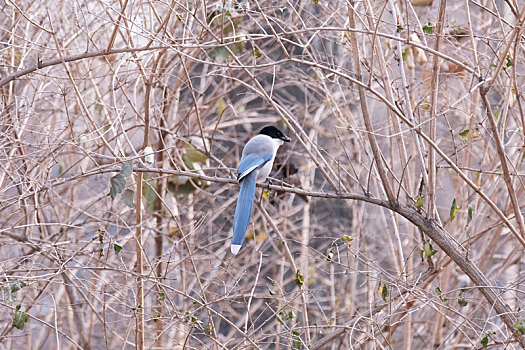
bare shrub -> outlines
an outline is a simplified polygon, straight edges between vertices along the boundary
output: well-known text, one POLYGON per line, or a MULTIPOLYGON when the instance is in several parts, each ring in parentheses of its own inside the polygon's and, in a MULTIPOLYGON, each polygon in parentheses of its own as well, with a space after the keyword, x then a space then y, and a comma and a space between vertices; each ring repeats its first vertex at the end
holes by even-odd
POLYGON ((0 5, 1 42, 0 69, 1 108, 0 165, 1 347, 66 348, 266 349, 433 348, 523 347, 525 330, 523 254, 525 243, 523 167, 524 151, 524 36, 525 6, 522 1, 261 1, 7 1, 0 5), (279 125, 294 141, 280 149, 271 185, 260 184, 246 241, 239 255, 232 257, 229 247, 238 187, 235 176, 243 144, 265 124, 279 125))

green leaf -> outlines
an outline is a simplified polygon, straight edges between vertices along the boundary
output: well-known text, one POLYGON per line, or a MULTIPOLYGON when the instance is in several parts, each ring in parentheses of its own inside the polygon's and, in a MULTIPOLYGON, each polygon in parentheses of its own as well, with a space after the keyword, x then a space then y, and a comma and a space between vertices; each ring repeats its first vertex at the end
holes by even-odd
POLYGON ((219 46, 210 51, 209 56, 216 62, 223 62, 228 60, 230 56, 228 50, 224 47, 219 46))
POLYGON ((316 5, 318 5, 318 1, 320 0, 312 0, 312 2, 316 5))
POLYGON ((113 245, 115 254, 117 254, 118 255, 122 249, 122 246, 117 243, 113 243, 115 244, 113 245))
POLYGON ((252 55, 256 58, 260 58, 262 55, 261 51, 258 49, 256 48, 252 50, 252 55))
POLYGON ((486 335, 481 340, 481 344, 482 344, 484 348, 486 348, 488 344, 488 334, 486 335))
POLYGON ((98 239, 101 246, 99 250, 99 258, 102 258, 104 255, 104 236, 106 232, 105 230, 100 229, 96 232, 98 232, 98 239))
POLYGON ((354 238, 351 237, 347 235, 344 235, 343 238, 345 241, 349 242, 353 241, 354 238))
POLYGON ((506 58, 506 64, 505 62, 506 67, 509 67, 513 65, 512 61, 509 55, 506 58))
POLYGON ((464 292, 463 290, 460 290, 458 298, 458 304, 463 307, 467 305, 469 303, 462 297, 464 292))
POLYGON ((388 292, 387 286, 385 285, 383 285, 381 292, 381 296, 384 302, 387 302, 388 292))
POLYGON ((99 102, 101 101, 97 101, 97 102, 94 107, 96 113, 100 116, 103 108, 103 105, 99 102))
POLYGON ((326 254, 326 260, 329 261, 333 261, 334 253, 332 248, 328 248, 326 254))
POLYGON ((433 24, 430 22, 427 23, 427 24, 423 26, 423 32, 427 34, 433 34, 433 30, 434 30, 433 24))
POLYGON ((186 312, 184 320, 185 323, 193 323, 199 325, 203 325, 203 322, 199 319, 196 317, 192 315, 188 312, 186 312))
POLYGON ((132 174, 133 166, 133 160, 129 160, 122 164, 122 166, 120 172, 124 177, 128 177, 132 174))
POLYGON ((525 333, 525 319, 524 319, 517 321, 515 324, 516 329, 520 334, 524 335, 525 333))
POLYGON ((443 297, 442 294, 442 293, 439 286, 435 288, 436 293, 439 297, 442 302, 446 302, 448 299, 443 297))
POLYGON ((211 335, 212 333, 212 328, 211 324, 208 323, 203 325, 203 328, 207 334, 211 335))
POLYGON ((418 246, 417 251, 421 258, 421 261, 424 261, 424 252, 425 254, 424 250, 419 247, 418 246))
POLYGON ((165 300, 166 296, 167 295, 163 292, 160 292, 158 295, 158 300, 163 301, 165 300))
POLYGON ((469 221, 472 220, 473 213, 473 209, 472 207, 468 207, 468 217, 469 221))
POLYGON ((277 316, 277 321, 282 325, 284 325, 283 316, 284 316, 284 312, 282 310, 280 313, 279 311, 279 316, 277 316))
POLYGON ((438 251, 434 249, 430 242, 425 242, 424 247, 424 251, 427 258, 428 258, 436 254, 438 251))
POLYGON ((117 195, 123 191, 126 185, 126 181, 125 176, 119 173, 111 178, 110 181, 110 185, 109 196, 114 200, 117 195))
POLYGON ((328 322, 328 325, 330 325, 334 324, 335 320, 335 318, 333 317, 331 317, 328 322))
POLYGON ((296 316, 295 312, 292 310, 288 312, 288 319, 294 319, 296 316))
POLYGON ((226 102, 222 98, 218 100, 216 104, 216 111, 217 115, 222 116, 224 112, 228 106, 226 102))
POLYGON ((467 141, 467 135, 468 135, 470 130, 468 129, 466 129, 459 133, 460 138, 462 139, 463 143, 466 143, 467 141))
POLYGON ((467 305, 468 303, 465 299, 461 298, 458 299, 458 304, 463 307, 467 305))
POLYGON ((9 297, 9 301, 14 302, 17 300, 15 293, 26 286, 26 283, 22 281, 20 281, 13 284, 10 289, 9 297))
POLYGON ((294 281, 296 285, 300 288, 301 288, 304 283, 305 279, 303 275, 302 275, 300 270, 298 269, 296 273, 296 276, 294 281))
POLYGON ((106 231, 102 229, 98 229, 100 230, 97 230, 98 235, 98 239, 101 244, 105 243, 104 242, 104 237, 106 233, 106 231))
POLYGON ((456 199, 454 197, 454 199, 451 206, 450 213, 450 217, 451 221, 454 220, 455 217, 459 209, 456 203, 456 199))
POLYGON ((291 329, 291 333, 294 339, 294 347, 299 350, 302 348, 302 342, 301 344, 300 334, 298 331, 292 330, 291 329))
POLYGON ((58 177, 62 175, 64 171, 65 165, 63 161, 62 160, 59 162, 59 166, 57 176, 58 177))
POLYGON ((397 33, 401 32, 404 28, 400 25, 397 25, 396 31, 397 33))
MULTIPOLYGON (((201 152, 195 149, 192 145, 188 144, 184 145, 185 150, 185 154, 183 155, 183 159, 186 165, 190 163, 197 163, 204 164, 208 160, 208 156, 201 152)), ((194 169, 195 168, 190 166, 190 168, 194 169)))
MULTIPOLYGON (((168 181, 168 190, 172 193, 176 195, 186 195, 192 193, 199 187, 203 188, 208 186, 207 185, 206 181, 195 179, 192 181, 187 181, 187 177, 183 176, 178 177, 173 175, 168 181), (183 182, 179 185, 178 182, 183 182)), ((152 208, 156 208, 156 193, 150 188, 152 203, 152 208)), ((156 182, 155 180, 150 180, 152 184, 156 182)))
POLYGON ((127 189, 122 193, 121 198, 121 199, 128 207, 133 208, 135 207, 134 198, 134 191, 130 189, 127 189))
POLYGON ((152 314, 152 319, 155 323, 160 319, 161 315, 161 313, 157 311, 153 311, 152 314))
POLYGON ((12 293, 14 293, 18 291, 28 285, 23 281, 20 281, 15 283, 11 286, 10 291, 12 293))
MULTIPOLYGON (((149 179, 149 174, 145 177, 145 182, 144 180, 142 188, 143 194, 143 196, 146 201, 146 205, 145 206, 147 211, 150 212, 154 212, 158 209, 157 206, 157 194, 155 190, 154 189, 156 188, 157 184, 156 180, 147 180, 148 177, 149 179)), ((168 187, 170 186, 168 182, 168 187)))
POLYGON ((403 62, 407 62, 407 60, 409 56, 410 52, 410 48, 405 48, 402 52, 402 56, 403 62))
POLYGON ((25 326, 25 323, 28 321, 28 317, 26 313, 27 312, 21 311, 20 312, 21 306, 20 304, 16 306, 13 321, 13 326, 17 328, 18 329, 23 330, 25 326))
POLYGON ((414 204, 414 206, 417 210, 421 210, 423 207, 425 203, 425 200, 422 196, 421 198, 419 195, 414 204))

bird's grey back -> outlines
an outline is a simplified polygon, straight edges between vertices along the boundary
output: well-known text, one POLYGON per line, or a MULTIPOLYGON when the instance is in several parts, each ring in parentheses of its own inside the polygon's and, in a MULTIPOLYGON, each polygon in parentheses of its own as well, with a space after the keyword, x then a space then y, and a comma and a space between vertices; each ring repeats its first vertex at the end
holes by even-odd
POLYGON ((257 135, 249 140, 246 144, 243 150, 242 155, 243 157, 249 154, 263 155, 267 154, 271 154, 275 152, 275 145, 273 141, 269 136, 265 135, 257 135))

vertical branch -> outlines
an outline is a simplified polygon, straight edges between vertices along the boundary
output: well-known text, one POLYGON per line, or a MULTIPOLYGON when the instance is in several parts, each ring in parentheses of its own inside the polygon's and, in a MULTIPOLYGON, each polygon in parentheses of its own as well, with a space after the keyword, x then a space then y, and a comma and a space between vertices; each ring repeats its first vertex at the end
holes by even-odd
MULTIPOLYGON (((388 100, 394 103, 395 100, 393 94, 392 82, 390 78, 383 48, 383 43, 379 37, 374 36, 373 47, 376 52, 376 56, 378 60, 380 72, 384 82, 385 93, 388 100)), ((399 154, 401 162, 401 166, 408 166, 407 144, 406 143, 401 132, 401 126, 399 120, 389 108, 387 111, 394 129, 396 141, 398 145, 399 154)), ((371 26, 374 27, 376 32, 379 29, 380 19, 376 20, 374 16, 371 0, 367 0, 366 5, 367 9, 370 15, 366 16, 371 26)), ((406 175, 408 187, 410 192, 410 186, 413 186, 411 173, 407 171, 406 175)), ((408 107, 407 109, 411 110, 410 100, 407 100, 408 107)), ((402 178, 399 186, 402 187, 402 178)), ((384 7, 381 12, 383 14, 384 7)), ((402 46, 398 45, 399 49, 402 46)), ((371 74, 370 78, 374 77, 371 74)))
MULTIPOLYGON (((143 214, 142 205, 143 181, 143 172, 138 172, 137 176, 136 195, 136 232, 135 236, 136 244, 136 262, 137 284, 137 303, 135 313, 136 321, 135 338, 135 342, 136 349, 144 349, 144 343, 145 339, 144 332, 144 324, 145 320, 144 315, 144 285, 143 274, 144 270, 143 253, 143 233, 142 228, 143 214)), ((143 150, 149 145, 150 120, 150 108, 151 80, 145 78, 144 113, 144 133, 142 149, 143 150)))
MULTIPOLYGON (((519 229, 522 238, 525 238, 525 224, 518 200, 516 192, 514 188, 510 174, 509 165, 507 162, 507 156, 498 128, 496 120, 487 97, 488 92, 497 79, 500 72, 506 59, 507 55, 510 50, 512 45, 519 45, 519 40, 515 41, 514 38, 520 34, 522 25, 525 21, 525 6, 524 6, 517 20, 517 24, 513 30, 509 41, 505 48, 503 55, 500 58, 500 62, 496 70, 493 74, 490 82, 484 86, 480 86, 480 94, 483 105, 486 111, 487 117, 489 121, 497 151, 497 155, 500 161, 503 176, 519 229)), ((517 90, 516 93, 519 97, 517 90)))
POLYGON ((197 118, 199 128, 201 137, 203 143, 203 147, 206 153, 210 153, 209 152, 203 128, 203 126, 200 114, 198 100, 195 95, 195 90, 192 83, 192 78, 189 73, 185 63, 182 55, 179 55, 180 62, 183 68, 183 70, 186 76, 186 81, 188 84, 191 94, 195 109, 195 113, 197 118))
POLYGON ((309 247, 310 225, 310 218, 311 202, 307 201, 304 205, 302 212, 301 240, 301 267, 303 271, 303 275, 306 283, 302 286, 301 290, 303 302, 303 320, 305 327, 305 342, 307 346, 310 344, 309 321, 308 318, 308 293, 307 295, 308 284, 307 282, 309 278, 309 264, 308 253, 309 247))
MULTIPOLYGON (((406 76, 401 45, 397 45, 397 60, 399 71, 399 75, 401 79, 401 86, 400 88, 403 94, 404 100, 404 111, 409 121, 416 125, 412 109, 412 101, 409 89, 409 84, 406 76)), ((425 164, 423 152, 424 148, 424 144, 422 144, 421 137, 414 129, 411 133, 417 153, 417 157, 421 170, 420 170, 425 183, 428 183, 428 175, 425 169, 425 164)), ((394 17, 398 19, 397 25, 404 25, 400 22, 400 18, 397 14, 396 6, 393 0, 389 0, 390 9, 394 17)), ((399 36, 396 30, 396 36, 399 36)))
POLYGON ((487 118, 489 121, 492 132, 492 136, 496 145, 497 152, 500 162, 504 180, 513 209, 520 233, 522 238, 525 238, 525 225, 516 193, 510 174, 509 166, 507 162, 507 155, 499 133, 496 121, 489 102, 486 95, 488 91, 485 87, 480 87, 480 94, 484 108, 486 109, 487 118))
MULTIPOLYGON (((368 105, 366 99, 365 88, 359 84, 358 88, 359 98, 367 135, 372 151, 381 181, 383 187, 388 199, 391 203, 395 203, 396 199, 393 193, 387 174, 384 161, 375 136, 368 110, 368 105)), ((363 81, 360 63, 359 48, 357 40, 357 36, 355 31, 349 31, 350 43, 351 43, 355 70, 356 80, 363 81)), ((349 27, 356 28, 354 5, 354 1, 352 0, 348 8, 349 27)))
POLYGON ((78 341, 82 348, 89 348, 89 339, 86 338, 84 313, 80 311, 78 305, 82 305, 78 301, 70 279, 66 272, 62 272, 61 275, 64 281, 64 285, 67 297, 71 306, 74 317, 72 318, 79 338, 78 341))
MULTIPOLYGON (((431 92, 430 111, 429 136, 432 141, 436 142, 436 114, 438 102, 438 91, 440 67, 440 59, 437 55, 433 55, 433 60, 431 84, 432 90, 431 92)), ((434 149, 430 147, 429 149, 428 164, 428 214, 430 218, 437 218, 436 197, 436 153, 434 149)), ((436 26, 436 40, 434 49, 438 52, 440 51, 443 31, 446 6, 446 0, 440 0, 438 14, 438 18, 436 26)))
MULTIPOLYGON (((156 276, 158 279, 157 290, 159 294, 163 292, 161 285, 163 270, 162 258, 163 250, 163 239, 164 217, 162 208, 167 188, 167 177, 161 177, 157 182, 157 194, 155 207, 159 211, 156 217, 157 232, 155 236, 155 248, 156 276)), ((173 93, 166 83, 163 90, 162 113, 159 123, 160 128, 158 141, 156 149, 161 150, 167 148, 165 142, 169 125, 169 112, 173 99, 170 97, 173 93)), ((163 322, 160 319, 156 323, 156 339, 155 346, 162 347, 163 322)), ((159 161, 158 163, 161 168, 168 168, 168 163, 164 152, 159 152, 159 161)), ((155 300, 155 314, 160 317, 162 314, 162 301, 158 296, 155 300)))
POLYGON ((140 350, 144 349, 144 294, 143 267, 142 244, 142 197, 143 173, 139 172, 137 175, 136 202, 136 223, 137 225, 135 234, 136 246, 136 262, 137 284, 136 305, 135 316, 136 320, 135 337, 135 348, 140 350))
POLYGON ((254 294, 255 290, 257 286, 261 270, 262 263, 263 259, 263 255, 262 252, 259 252, 259 263, 256 276, 253 287, 251 290, 247 305, 246 315, 244 328, 244 332, 248 335, 248 325, 250 317, 250 309, 254 294))
POLYGON ((523 23, 525 20, 525 5, 521 11, 511 34, 505 48, 502 52, 499 57, 499 62, 496 69, 492 75, 492 77, 488 83, 485 87, 487 92, 489 91, 491 86, 495 83, 501 71, 506 63, 506 58, 512 46, 515 42, 515 37, 519 36, 522 28, 523 23))
MULTIPOLYGON (((520 46, 520 36, 518 35, 515 40, 514 51, 513 53, 514 63, 512 66, 512 80, 514 88, 514 91, 516 95, 516 104, 518 105, 518 109, 520 118, 521 126, 521 133, 525 135, 525 113, 524 108, 522 105, 523 93, 518 86, 517 77, 516 67, 517 63, 517 58, 519 54, 520 46)), ((525 148, 525 141, 524 146, 525 148)))
POLYGON ((120 22, 123 16, 129 0, 125 0, 125 1, 121 8, 121 11, 115 24, 109 41, 106 50, 107 54, 110 51, 114 44, 119 27, 120 22))

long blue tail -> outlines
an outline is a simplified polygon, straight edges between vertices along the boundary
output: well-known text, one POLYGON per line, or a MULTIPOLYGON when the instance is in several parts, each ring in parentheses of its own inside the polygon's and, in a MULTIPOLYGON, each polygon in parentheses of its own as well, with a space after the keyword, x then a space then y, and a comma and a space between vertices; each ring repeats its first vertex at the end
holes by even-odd
POLYGON ((255 195, 256 183, 256 172, 253 171, 242 179, 240 186, 240 191, 235 212, 233 224, 233 236, 231 246, 231 252, 236 255, 240 249, 245 236, 250 219, 252 215, 253 203, 255 195))

